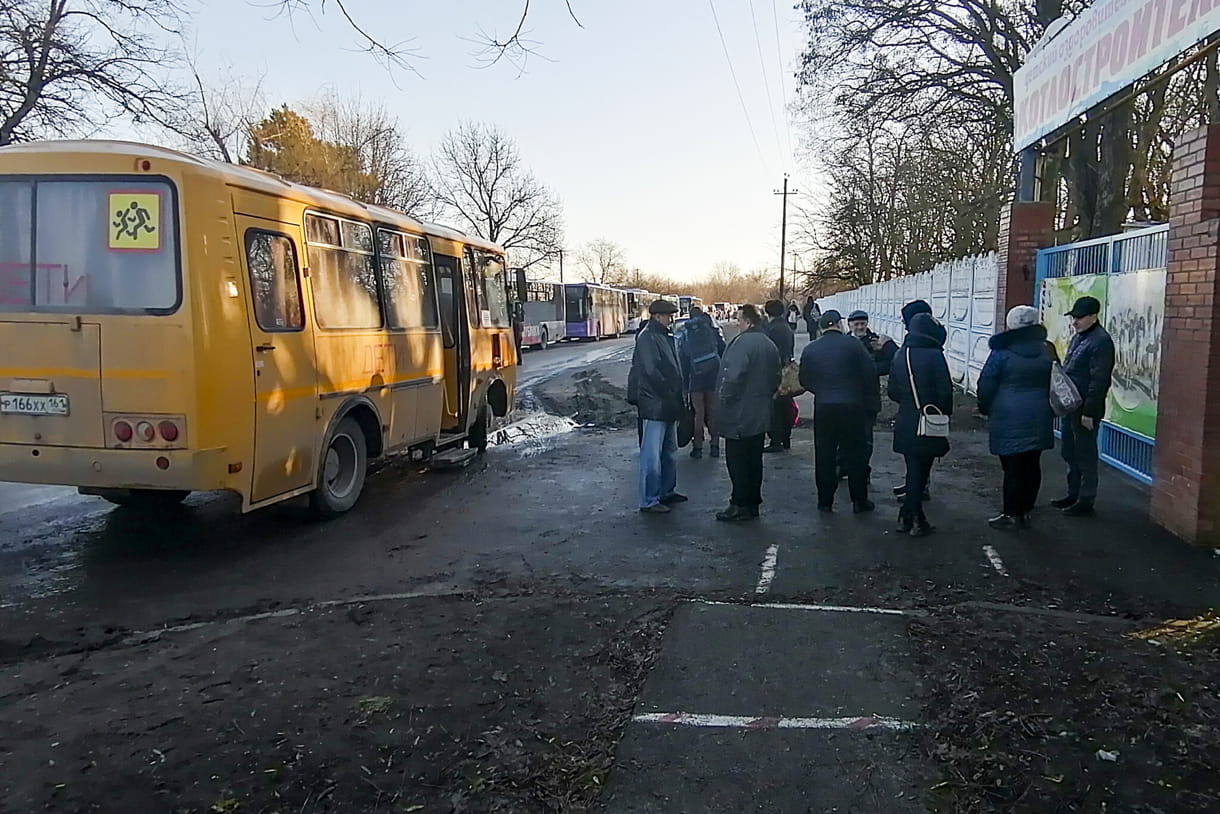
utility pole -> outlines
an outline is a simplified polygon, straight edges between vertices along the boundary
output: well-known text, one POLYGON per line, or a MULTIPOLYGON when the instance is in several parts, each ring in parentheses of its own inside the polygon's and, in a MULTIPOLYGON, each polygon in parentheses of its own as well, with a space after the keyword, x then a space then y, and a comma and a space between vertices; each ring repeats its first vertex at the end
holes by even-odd
POLYGON ((786 251, 786 222, 787 200, 789 196, 797 194, 798 190, 794 189, 789 191, 788 186, 789 176, 785 172, 782 192, 778 190, 773 191, 775 195, 782 195, 781 238, 779 287, 780 300, 786 303, 785 292, 784 266, 786 251))
POLYGON ((562 248, 558 250, 559 260, 559 281, 562 286, 564 283, 564 272, 563 261, 564 251, 562 248))

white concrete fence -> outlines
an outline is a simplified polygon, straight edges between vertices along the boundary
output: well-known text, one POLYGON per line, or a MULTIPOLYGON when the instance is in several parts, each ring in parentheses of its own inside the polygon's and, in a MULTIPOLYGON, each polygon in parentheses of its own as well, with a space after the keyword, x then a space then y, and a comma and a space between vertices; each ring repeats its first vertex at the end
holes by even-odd
POLYGON ((931 271, 870 285, 822 298, 818 302, 823 313, 833 308, 846 317, 853 309, 868 312, 873 331, 892 337, 900 344, 905 335, 900 309, 911 300, 923 299, 931 305, 933 314, 947 328, 946 356, 953 382, 967 392, 976 395, 978 378, 989 353, 988 341, 995 331, 998 261, 995 253, 940 263, 931 271))

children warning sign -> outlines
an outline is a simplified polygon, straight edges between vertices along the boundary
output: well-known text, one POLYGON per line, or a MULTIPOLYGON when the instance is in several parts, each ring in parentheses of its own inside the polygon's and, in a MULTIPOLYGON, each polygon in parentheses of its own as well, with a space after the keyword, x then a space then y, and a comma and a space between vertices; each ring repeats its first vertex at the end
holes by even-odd
POLYGON ((158 251, 161 247, 160 213, 161 201, 159 194, 146 192, 111 192, 109 196, 109 211, 108 248, 113 251, 158 251))

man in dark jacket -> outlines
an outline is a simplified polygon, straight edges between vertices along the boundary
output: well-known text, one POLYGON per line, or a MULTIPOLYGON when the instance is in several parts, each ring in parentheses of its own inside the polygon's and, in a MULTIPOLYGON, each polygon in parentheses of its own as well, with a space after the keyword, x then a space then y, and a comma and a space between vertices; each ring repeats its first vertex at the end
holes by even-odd
POLYGON ((838 482, 837 462, 842 459, 848 474, 849 491, 855 513, 871 511, 875 506, 868 498, 866 450, 868 429, 880 409, 879 381, 870 356, 859 341, 844 334, 841 315, 836 310, 827 310, 820 321, 821 337, 804 348, 800 364, 800 384, 814 396, 815 477, 817 485, 819 510, 831 511, 838 482))
POLYGON ((729 343, 721 362, 716 404, 716 430, 725 440, 725 458, 733 489, 729 507, 715 516, 722 521, 741 521, 758 517, 763 473, 763 447, 764 435, 771 421, 773 399, 781 379, 781 358, 773 343, 760 327, 761 316, 753 305, 746 304, 739 311, 739 322, 742 332, 729 343))
MULTIPOLYGON (((860 341, 872 360, 878 378, 888 375, 892 360, 898 349, 897 344, 890 337, 878 335, 869 328, 868 314, 860 309, 849 313, 847 321, 850 334, 860 341)), ((869 424, 866 448, 866 472, 871 476, 871 458, 874 447, 874 426, 869 424)))
MULTIPOLYGON (((764 309, 769 318, 762 329, 775 345, 779 353, 781 361, 781 368, 793 360, 795 338, 793 329, 786 320, 784 304, 778 300, 770 300, 765 304, 764 309)), ((794 399, 790 396, 776 396, 772 406, 772 417, 769 431, 770 443, 763 451, 768 453, 781 452, 790 449, 794 409, 794 399)))
POLYGON ((710 436, 710 455, 714 458, 719 456, 719 444, 717 436, 712 429, 713 406, 721 357, 726 349, 723 334, 708 315, 698 306, 691 306, 691 317, 682 332, 682 339, 678 346, 678 353, 682 368, 685 387, 693 408, 694 418, 691 457, 697 459, 702 457, 705 426, 710 436))
POLYGON ((1098 486, 1098 429, 1106 409, 1106 400, 1112 382, 1115 354, 1113 341, 1099 321, 1100 303, 1096 298, 1086 296, 1078 299, 1066 315, 1072 318, 1075 332, 1063 364, 1063 370, 1075 385, 1083 401, 1080 409, 1061 420, 1061 453, 1069 468, 1067 478, 1068 492, 1065 497, 1051 503, 1069 516, 1093 515, 1098 486))
POLYGON ((677 306, 665 300, 657 299, 649 308, 650 318, 638 333, 628 379, 627 401, 637 407, 641 424, 639 471, 641 512, 661 514, 668 513, 671 505, 688 499, 675 491, 677 478, 674 457, 677 447, 676 437, 677 423, 685 409, 682 374, 670 329, 677 306))

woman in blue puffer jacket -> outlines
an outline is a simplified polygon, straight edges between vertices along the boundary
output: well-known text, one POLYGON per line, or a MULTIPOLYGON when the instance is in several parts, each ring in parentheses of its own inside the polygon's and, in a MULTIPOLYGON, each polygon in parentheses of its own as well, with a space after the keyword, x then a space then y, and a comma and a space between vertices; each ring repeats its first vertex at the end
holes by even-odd
POLYGON ((1037 308, 1021 305, 1009 310, 1006 320, 1007 330, 990 339, 991 353, 980 375, 978 386, 979 411, 989 416, 989 440, 991 453, 999 456, 1003 470, 1003 513, 987 521, 992 527, 1001 529, 1025 526, 1034 507, 1041 484, 1040 456, 1043 451, 1053 447, 1052 413, 1049 396, 1052 361, 1047 342, 1047 331, 1040 323, 1037 308))

